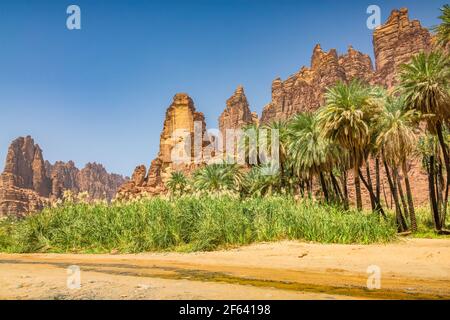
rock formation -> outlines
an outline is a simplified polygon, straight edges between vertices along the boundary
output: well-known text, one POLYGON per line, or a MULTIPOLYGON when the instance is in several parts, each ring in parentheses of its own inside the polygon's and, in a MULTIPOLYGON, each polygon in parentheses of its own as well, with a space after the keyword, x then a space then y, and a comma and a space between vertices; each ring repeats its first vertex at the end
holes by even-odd
POLYGON ((239 129, 247 125, 255 122, 254 115, 250 110, 249 105, 242 86, 239 86, 231 97, 227 100, 225 109, 219 118, 219 128, 222 136, 226 136, 226 129, 239 129))
POLYGON ((146 193, 152 195, 161 193, 165 191, 164 183, 170 176, 172 172, 177 171, 188 173, 193 170, 206 161, 205 148, 210 144, 206 132, 206 126, 203 113, 196 112, 193 101, 186 93, 179 93, 174 96, 173 101, 166 112, 164 124, 160 139, 160 149, 157 158, 152 161, 148 174, 145 165, 141 165, 136 167, 131 180, 123 185, 118 192, 118 198, 123 199, 132 198, 135 194, 146 193))
POLYGON ((43 159, 42 151, 30 136, 18 138, 11 143, 8 152, 4 171, 0 176, 0 216, 7 215, 23 216, 29 213, 41 210, 45 204, 62 197, 64 191, 69 190, 75 193, 87 191, 91 199, 105 199, 110 200, 114 197, 118 187, 126 181, 122 176, 107 173, 103 166, 96 164, 87 164, 85 168, 80 171, 71 160, 67 163, 58 161, 53 165, 43 159))
POLYGON ((298 72, 284 81, 278 78, 273 81, 272 88, 272 101, 265 107, 260 122, 267 122, 277 119, 286 119, 297 113, 307 111, 315 111, 323 102, 323 94, 329 86, 333 85, 338 81, 349 81, 356 78, 369 83, 381 85, 390 88, 396 84, 398 69, 401 64, 409 62, 412 56, 423 51, 429 51, 433 45, 432 37, 429 31, 421 26, 420 22, 416 20, 409 20, 407 9, 393 10, 387 22, 374 31, 373 40, 376 70, 374 70, 369 56, 355 50, 350 46, 346 54, 339 56, 334 48, 328 52, 324 52, 318 44, 314 49, 310 68, 304 67, 298 72))
POLYGON ((231 129, 236 130, 241 129, 247 125, 252 124, 258 123, 258 118, 257 114, 250 111, 249 104, 245 95, 243 86, 239 86, 234 93, 226 102, 226 107, 222 114, 220 115, 219 120, 219 129, 221 134, 222 144, 222 150, 225 152, 227 145, 226 146, 227 130, 231 129))
POLYGON ((108 173, 102 164, 95 163, 88 163, 84 168, 80 170, 78 175, 77 184, 78 190, 83 192, 87 192, 92 199, 105 199, 109 201, 115 197, 116 193, 119 188, 126 180, 120 175, 112 173, 108 173))
POLYGON ((333 85, 338 81, 347 81, 355 78, 359 78, 364 81, 371 79, 373 71, 370 57, 357 51, 350 47, 345 55, 339 56, 334 48, 328 52, 324 52, 320 45, 316 45, 313 51, 310 68, 304 67, 301 70, 284 81, 279 78, 275 79, 272 84, 272 101, 264 108, 261 120, 262 124, 274 120, 287 119, 300 112, 311 111, 316 110, 323 102, 323 96, 327 88, 333 85))
POLYGON ((48 176, 52 183, 51 193, 53 197, 57 199, 62 197, 65 190, 70 190, 76 193, 80 192, 79 191, 78 185, 78 181, 79 169, 75 165, 73 161, 66 162, 58 161, 53 165, 46 161, 46 172, 48 176))
POLYGON ((433 46, 432 36, 428 30, 422 26, 418 20, 409 20, 407 8, 397 10, 393 10, 386 23, 375 30, 373 36, 373 43, 376 62, 376 72, 373 79, 374 83, 390 88, 397 83, 396 75, 401 64, 408 63, 413 55, 423 51, 429 51, 433 46))

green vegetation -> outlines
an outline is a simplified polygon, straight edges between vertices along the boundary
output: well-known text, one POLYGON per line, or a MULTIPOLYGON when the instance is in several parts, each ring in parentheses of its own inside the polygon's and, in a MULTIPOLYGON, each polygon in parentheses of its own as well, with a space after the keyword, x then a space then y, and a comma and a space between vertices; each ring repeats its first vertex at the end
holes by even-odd
POLYGON ((391 222, 382 220, 375 214, 340 210, 334 207, 321 205, 310 201, 297 201, 292 198, 280 197, 240 199, 227 196, 213 197, 209 196, 203 197, 186 196, 175 198, 158 198, 138 200, 125 203, 104 204, 66 203, 58 207, 46 209, 41 213, 17 222, 5 221, 0 224, 0 251, 13 252, 84 252, 93 253, 117 251, 126 252, 164 251, 169 250, 186 251, 213 250, 218 248, 249 244, 255 242, 289 239, 298 239, 324 243, 359 244, 380 243, 391 241, 396 237, 395 225, 391 222))

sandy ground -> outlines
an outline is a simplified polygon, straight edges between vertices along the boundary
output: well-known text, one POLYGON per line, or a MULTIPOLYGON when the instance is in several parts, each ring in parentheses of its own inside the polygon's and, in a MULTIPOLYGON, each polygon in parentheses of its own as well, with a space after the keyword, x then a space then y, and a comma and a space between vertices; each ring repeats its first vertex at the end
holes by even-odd
MULTIPOLYGON (((363 246, 355 245, 325 245, 295 242, 264 243, 225 251, 186 254, 168 253, 128 255, 19 254, 0 254, 0 299, 291 299, 450 299, 450 240, 411 239, 392 244, 363 246), (366 272, 370 265, 380 269, 380 289, 367 289, 367 281, 370 274, 366 272), (74 265, 80 268, 80 288, 69 288, 67 283, 70 278, 67 268, 74 265)), ((76 282, 68 282, 75 286, 76 282)))

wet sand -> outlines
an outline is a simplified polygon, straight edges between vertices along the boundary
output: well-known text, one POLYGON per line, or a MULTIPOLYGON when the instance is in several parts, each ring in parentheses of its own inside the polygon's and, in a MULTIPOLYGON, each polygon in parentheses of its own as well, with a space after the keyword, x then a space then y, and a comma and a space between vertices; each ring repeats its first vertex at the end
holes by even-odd
POLYGON ((386 245, 325 245, 288 241, 258 244, 229 250, 204 253, 149 253, 133 255, 19 254, 0 254, 0 299, 291 299, 450 299, 450 240, 422 239, 409 239, 386 245), (67 267, 77 265, 81 271, 81 287, 69 289, 67 285, 67 267), (380 289, 368 290, 367 285, 369 265, 380 269, 380 289))

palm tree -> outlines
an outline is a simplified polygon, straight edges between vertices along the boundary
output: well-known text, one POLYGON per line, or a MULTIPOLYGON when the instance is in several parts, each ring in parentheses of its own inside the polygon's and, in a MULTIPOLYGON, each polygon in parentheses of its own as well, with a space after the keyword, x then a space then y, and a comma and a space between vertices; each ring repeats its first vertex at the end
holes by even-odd
POLYGON ((442 48, 446 48, 450 41, 450 5, 446 4, 440 9, 442 13, 439 17, 440 20, 442 20, 441 24, 433 28, 433 30, 436 34, 437 41, 438 45, 442 47, 442 48))
POLYGON ((448 147, 445 141, 443 134, 444 127, 449 124, 450 114, 450 58, 446 55, 439 52, 433 52, 429 53, 421 53, 413 58, 411 63, 402 65, 400 76, 400 85, 399 90, 404 95, 407 108, 421 112, 425 121, 426 121, 429 132, 437 135, 440 146, 442 150, 447 176, 445 187, 445 195, 443 200, 444 206, 444 214, 445 216, 448 199, 450 176, 450 161, 448 147))
MULTIPOLYGON (((409 214, 411 223, 412 231, 416 231, 417 227, 414 207, 412 194, 408 175, 407 162, 416 152, 417 136, 414 128, 417 124, 418 114, 413 110, 404 110, 404 100, 400 97, 388 97, 385 108, 378 118, 379 120, 379 134, 376 141, 376 145, 382 152, 385 158, 386 162, 390 164, 394 175, 394 183, 398 181, 398 188, 401 196, 402 192, 400 181, 397 173, 398 167, 401 167, 404 176, 408 206, 408 211, 404 213, 409 214)), ((396 210, 399 210, 400 206, 397 195, 391 190, 396 201, 396 210)), ((396 214, 401 215, 400 211, 396 214)))
MULTIPOLYGON (((442 194, 443 184, 442 169, 444 160, 443 157, 442 150, 436 136, 431 134, 427 134, 419 138, 418 149, 422 156, 422 164, 428 175, 429 193, 431 211, 435 227, 436 230, 441 233, 445 233, 442 229, 445 224, 445 213, 443 209, 443 198, 442 194)), ((448 135, 446 135, 447 141, 448 143, 448 135)))
POLYGON ((222 164, 215 164, 209 165, 199 169, 195 172, 193 176, 194 184, 195 189, 201 192, 211 192, 215 193, 217 192, 226 191, 237 192, 241 186, 242 180, 242 174, 239 169, 238 165, 234 164, 228 164, 224 163, 222 164))
POLYGON ((359 80, 354 80, 348 84, 341 82, 329 89, 325 95, 326 101, 325 107, 319 112, 318 119, 320 123, 324 137, 333 141, 349 152, 353 165, 354 180, 356 197, 357 209, 362 211, 362 201, 359 169, 366 157, 367 148, 371 140, 370 130, 368 125, 371 119, 379 110, 379 106, 375 101, 376 96, 371 88, 364 85, 359 80))
POLYGON ((326 202, 330 201, 330 193, 327 186, 325 175, 332 172, 335 159, 338 159, 338 149, 327 139, 322 136, 321 129, 318 124, 317 117, 311 113, 300 113, 289 124, 289 142, 287 146, 288 154, 291 159, 295 174, 299 177, 305 176, 310 182, 316 175, 319 179, 326 202))
POLYGON ((258 156, 259 136, 259 126, 254 123, 246 125, 242 129, 244 136, 238 142, 238 147, 245 152, 245 160, 247 164, 252 165, 256 165, 260 164, 260 160, 258 156))
POLYGON ((280 194, 284 190, 282 185, 281 178, 281 173, 279 169, 275 167, 265 165, 263 166, 256 166, 252 167, 250 171, 245 174, 242 185, 243 193, 248 196, 258 197, 269 196, 276 194, 280 194))
POLYGON ((183 194, 186 190, 188 186, 188 180, 185 175, 181 172, 177 171, 178 172, 173 172, 167 183, 168 188, 172 194, 183 194))

